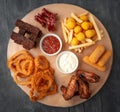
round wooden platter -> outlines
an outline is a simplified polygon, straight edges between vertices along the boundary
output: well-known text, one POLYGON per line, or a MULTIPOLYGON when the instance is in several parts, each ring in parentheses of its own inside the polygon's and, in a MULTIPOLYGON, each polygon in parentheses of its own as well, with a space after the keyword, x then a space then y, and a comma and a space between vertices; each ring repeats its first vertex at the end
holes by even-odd
MULTIPOLYGON (((86 12, 90 12, 84 9, 77 6, 72 5, 68 4, 49 4, 36 9, 27 14, 22 20, 28 23, 37 27, 42 31, 43 35, 49 33, 47 29, 43 28, 39 23, 34 20, 34 17, 36 14, 41 12, 42 8, 45 8, 50 11, 54 13, 57 13, 58 21, 57 19, 56 28, 57 29, 55 32, 51 32, 58 34, 61 38, 63 42, 63 46, 62 51, 67 50, 68 50, 68 46, 64 41, 61 25, 61 21, 63 21, 65 17, 70 17, 71 12, 75 13, 76 14, 81 14, 86 12)), ((40 51, 39 46, 39 45, 35 48, 34 48, 29 51, 33 56, 44 55, 49 61, 51 66, 54 68, 55 72, 55 79, 58 86, 58 90, 57 94, 51 95, 46 97, 39 101, 38 102, 51 106, 62 107, 70 107, 81 103, 85 101, 87 101, 87 99, 82 99, 78 96, 73 97, 71 100, 67 101, 65 101, 62 95, 60 89, 60 87, 63 83, 66 87, 70 79, 70 77, 75 73, 69 74, 63 74, 59 72, 56 68, 55 59, 56 61, 56 56, 48 57, 50 56, 46 56, 40 51)), ((111 57, 109 60, 109 61, 106 66, 107 68, 108 69, 104 72, 99 71, 92 67, 86 64, 82 61, 83 56, 88 55, 95 49, 98 44, 100 44, 104 45, 107 50, 111 50, 112 52, 112 46, 110 38, 105 28, 99 20, 94 16, 96 22, 99 28, 99 29, 103 30, 104 34, 104 36, 101 41, 98 42, 94 45, 85 49, 81 54, 75 54, 78 56, 79 60, 79 69, 91 72, 91 71, 95 73, 100 76, 100 80, 99 82, 94 84, 90 84, 90 89, 91 93, 92 93, 90 98, 96 94, 99 91, 106 81, 110 73, 110 71, 112 66, 113 54, 111 57)), ((23 49, 23 47, 22 46, 15 43, 14 42, 14 41, 10 39, 8 44, 8 48, 7 52, 8 58, 17 52, 23 49)), ((29 90, 27 87, 18 85, 25 93, 29 94, 29 90)), ((11 76, 13 76, 13 74, 11 71, 11 76)), ((15 28, 14 30, 16 30, 15 28)))

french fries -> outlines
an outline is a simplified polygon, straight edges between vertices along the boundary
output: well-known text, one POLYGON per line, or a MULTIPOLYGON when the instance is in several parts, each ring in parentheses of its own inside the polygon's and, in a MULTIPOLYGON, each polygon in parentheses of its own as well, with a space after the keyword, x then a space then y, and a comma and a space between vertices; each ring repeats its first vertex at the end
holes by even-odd
POLYGON ((101 40, 101 34, 99 28, 98 28, 93 16, 90 14, 89 16, 89 20, 92 22, 97 34, 98 40, 101 40))
POLYGON ((77 22, 81 23, 84 22, 73 13, 71 13, 71 17, 73 17, 77 22))
POLYGON ((69 44, 70 43, 72 39, 73 35, 73 30, 70 30, 69 36, 68 39, 69 44))
POLYGON ((78 16, 73 13, 71 13, 71 17, 70 18, 66 18, 63 20, 63 22, 60 23, 62 24, 62 31, 63 31, 63 35, 66 43, 68 43, 70 45, 69 48, 71 50, 73 49, 75 50, 75 52, 78 52, 81 53, 83 51, 83 49, 85 49, 86 47, 93 45, 96 43, 96 41, 101 40, 102 37, 103 37, 103 31, 102 30, 99 30, 99 28, 97 27, 97 24, 95 23, 95 21, 92 15, 87 12, 84 13, 78 16), (92 31, 93 29, 96 32, 93 37, 91 38, 91 36, 89 37, 86 36, 86 33, 85 33, 87 30, 89 30, 87 33, 87 35, 93 35, 93 33, 92 34, 90 33, 90 30, 92 31), (93 27, 90 26, 90 30, 89 30, 89 28, 87 29, 87 26, 81 26, 82 23, 85 23, 85 24, 82 25, 88 24, 90 22, 90 24, 92 24, 93 27), (82 18, 79 17, 84 16, 88 18, 88 23, 85 20, 82 20, 82 18), (80 27, 82 28, 82 27, 85 27, 83 29, 80 29, 80 27), (78 35, 83 36, 79 38, 78 35), (77 42, 77 40, 81 42, 77 42), (74 28, 77 27, 77 29, 74 28), (79 34, 79 33, 82 33, 82 34, 79 34), (68 21, 68 19, 70 20, 68 21), (68 22, 70 23, 68 24, 68 22), (74 39, 75 37, 76 39, 74 39), (92 30, 91 29, 92 28, 92 30), (89 34, 88 33, 89 32, 89 34), (86 22, 86 23, 85 22, 86 22), (84 37, 83 37, 84 36, 84 37), (76 40, 77 39, 77 40, 76 40), (73 41, 74 41, 74 42, 73 41), (76 42, 75 41, 76 41, 76 42))
POLYGON ((61 24, 62 24, 62 27, 63 35, 66 43, 68 40, 68 38, 66 32, 63 21, 61 24))
POLYGON ((87 39, 89 38, 85 39, 85 41, 89 43, 93 42, 93 40, 91 39, 87 39))
POLYGON ((75 49, 87 47, 92 45, 96 43, 93 41, 92 42, 80 44, 81 45, 71 46, 69 47, 70 51, 72 49, 75 49))

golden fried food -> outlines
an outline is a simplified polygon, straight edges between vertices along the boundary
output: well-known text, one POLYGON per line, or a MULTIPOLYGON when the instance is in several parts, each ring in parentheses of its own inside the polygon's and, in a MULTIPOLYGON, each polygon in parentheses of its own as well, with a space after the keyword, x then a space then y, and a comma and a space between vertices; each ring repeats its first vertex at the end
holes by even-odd
POLYGON ((39 69, 41 70, 45 70, 45 69, 49 68, 49 63, 47 59, 43 56, 37 56, 39 57, 35 57, 34 62, 35 62, 35 66, 39 69))
POLYGON ((38 92, 47 92, 50 88, 53 82, 53 80, 50 75, 46 74, 48 75, 44 74, 44 72, 39 72, 35 74, 34 75, 32 78, 32 89, 33 87, 35 91, 36 90, 38 92))
POLYGON ((101 71, 105 71, 106 69, 106 67, 104 66, 101 67, 96 64, 91 63, 91 61, 90 61, 88 56, 84 56, 83 59, 84 62, 89 65, 101 71))
POLYGON ((109 49, 108 52, 107 50, 98 62, 97 64, 100 66, 104 66, 107 62, 112 54, 112 53, 109 49))
POLYGON ((54 80, 52 72, 48 71, 50 72, 46 72, 42 71, 44 72, 39 72, 35 74, 34 75, 31 80, 31 83, 32 87, 31 85, 30 97, 32 101, 40 100, 41 99, 45 97, 46 96, 54 94, 57 92, 57 86, 54 80), (37 93, 37 95, 33 94, 36 93, 37 93))
POLYGON ((102 45, 98 45, 89 57, 90 62, 95 64, 100 58, 105 51, 105 47, 102 45))
POLYGON ((112 53, 110 50, 104 51, 106 50, 104 46, 102 45, 98 45, 95 49, 91 54, 90 56, 85 56, 83 57, 83 61, 87 64, 101 71, 105 71, 106 70, 106 66, 105 65, 109 59, 111 57, 112 53))
POLYGON ((20 85, 25 85, 23 86, 27 85, 26 86, 30 84, 31 84, 30 79, 29 81, 30 77, 26 78, 27 79, 23 81, 21 80, 23 76, 24 77, 26 75, 20 72, 16 72, 14 75, 14 77, 13 77, 15 82, 20 85), (19 78, 19 79, 18 80, 18 78, 19 78))
POLYGON ((9 69, 13 71, 14 72, 14 76, 13 77, 15 82, 20 85, 26 86, 30 89, 29 96, 32 101, 36 101, 41 99, 45 97, 46 96, 54 94, 57 92, 57 87, 56 83, 54 79, 54 69, 50 67, 49 61, 43 56, 41 55, 37 57, 32 57, 30 53, 25 50, 22 50, 13 55, 8 61, 8 65, 9 69))
POLYGON ((33 57, 29 54, 31 53, 29 53, 25 50, 21 50, 23 51, 20 51, 13 55, 8 61, 8 67, 14 72, 18 72, 19 71, 25 74, 24 77, 29 76, 34 70, 34 66, 33 57))
POLYGON ((103 34, 101 33, 104 33, 100 31, 99 28, 96 23, 93 16, 90 13, 86 12, 80 15, 77 15, 73 13, 71 13, 71 17, 66 18, 61 22, 62 26, 63 35, 65 42, 69 44, 69 50, 75 50, 75 52, 81 53, 84 49, 95 44, 98 41, 102 39, 103 34))

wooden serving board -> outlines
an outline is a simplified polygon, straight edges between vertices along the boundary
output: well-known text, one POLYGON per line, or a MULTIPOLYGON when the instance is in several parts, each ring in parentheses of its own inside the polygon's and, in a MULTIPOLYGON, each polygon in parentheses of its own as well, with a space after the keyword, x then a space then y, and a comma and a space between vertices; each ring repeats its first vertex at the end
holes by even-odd
MULTIPOLYGON (((85 12, 86 12, 86 10, 77 6, 72 5, 68 4, 49 4, 36 9, 27 14, 22 20, 28 23, 37 27, 42 31, 43 35, 49 33, 46 28, 41 27, 41 25, 33 19, 36 14, 41 12, 42 8, 45 8, 50 11, 59 15, 57 15, 58 19, 56 25, 56 31, 51 33, 55 33, 60 36, 63 42, 63 46, 62 51, 67 50, 68 50, 68 46, 69 45, 65 44, 62 32, 61 25, 61 21, 66 17, 70 17, 71 12, 73 12, 76 14, 81 14, 85 12)), ((94 16, 95 18, 95 20, 99 28, 103 30, 104 34, 104 36, 101 41, 98 42, 94 45, 85 49, 82 54, 75 54, 78 56, 79 60, 79 68, 83 70, 93 72, 99 75, 100 76, 100 80, 99 82, 94 84, 90 84, 90 90, 92 94, 91 97, 95 95, 101 88, 105 83, 110 73, 110 71, 112 66, 113 54, 111 57, 108 63, 107 64, 107 70, 104 72, 99 71, 92 67, 86 64, 82 61, 83 56, 88 55, 95 49, 98 44, 102 44, 104 45, 106 49, 108 49, 112 51, 112 46, 110 38, 105 28, 101 22, 94 16)), ((47 56, 45 57, 50 61, 50 65, 55 69, 55 79, 58 86, 58 93, 53 95, 48 96, 38 102, 48 105, 52 106, 61 107, 68 107, 76 105, 81 103, 88 100, 85 99, 82 99, 78 96, 73 97, 71 100, 67 101, 65 101, 61 94, 60 87, 62 84, 67 85, 72 74, 63 74, 59 72, 56 68, 55 59, 56 61, 56 56, 52 56, 52 57, 47 56)), ((14 42, 14 41, 10 39, 8 44, 8 48, 7 52, 8 58, 14 54, 15 53, 23 49, 23 47, 22 46, 15 43, 14 42)), ((46 56, 39 50, 39 44, 37 47, 30 50, 29 52, 34 56, 42 55, 46 56)), ((29 94, 29 89, 26 87, 17 85, 26 93, 29 94)), ((13 76, 12 72, 11 71, 11 76, 13 76)), ((13 30, 18 30, 16 29, 15 29, 13 30)))

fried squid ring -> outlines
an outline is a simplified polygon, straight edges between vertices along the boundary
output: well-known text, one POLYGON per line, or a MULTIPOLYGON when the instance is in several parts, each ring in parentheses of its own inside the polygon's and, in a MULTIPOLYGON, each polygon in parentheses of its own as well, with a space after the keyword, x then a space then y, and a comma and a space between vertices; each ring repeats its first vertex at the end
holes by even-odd
POLYGON ((37 68, 37 69, 44 70, 48 68, 49 68, 49 63, 47 59, 43 56, 39 56, 34 59, 35 65, 37 68))

